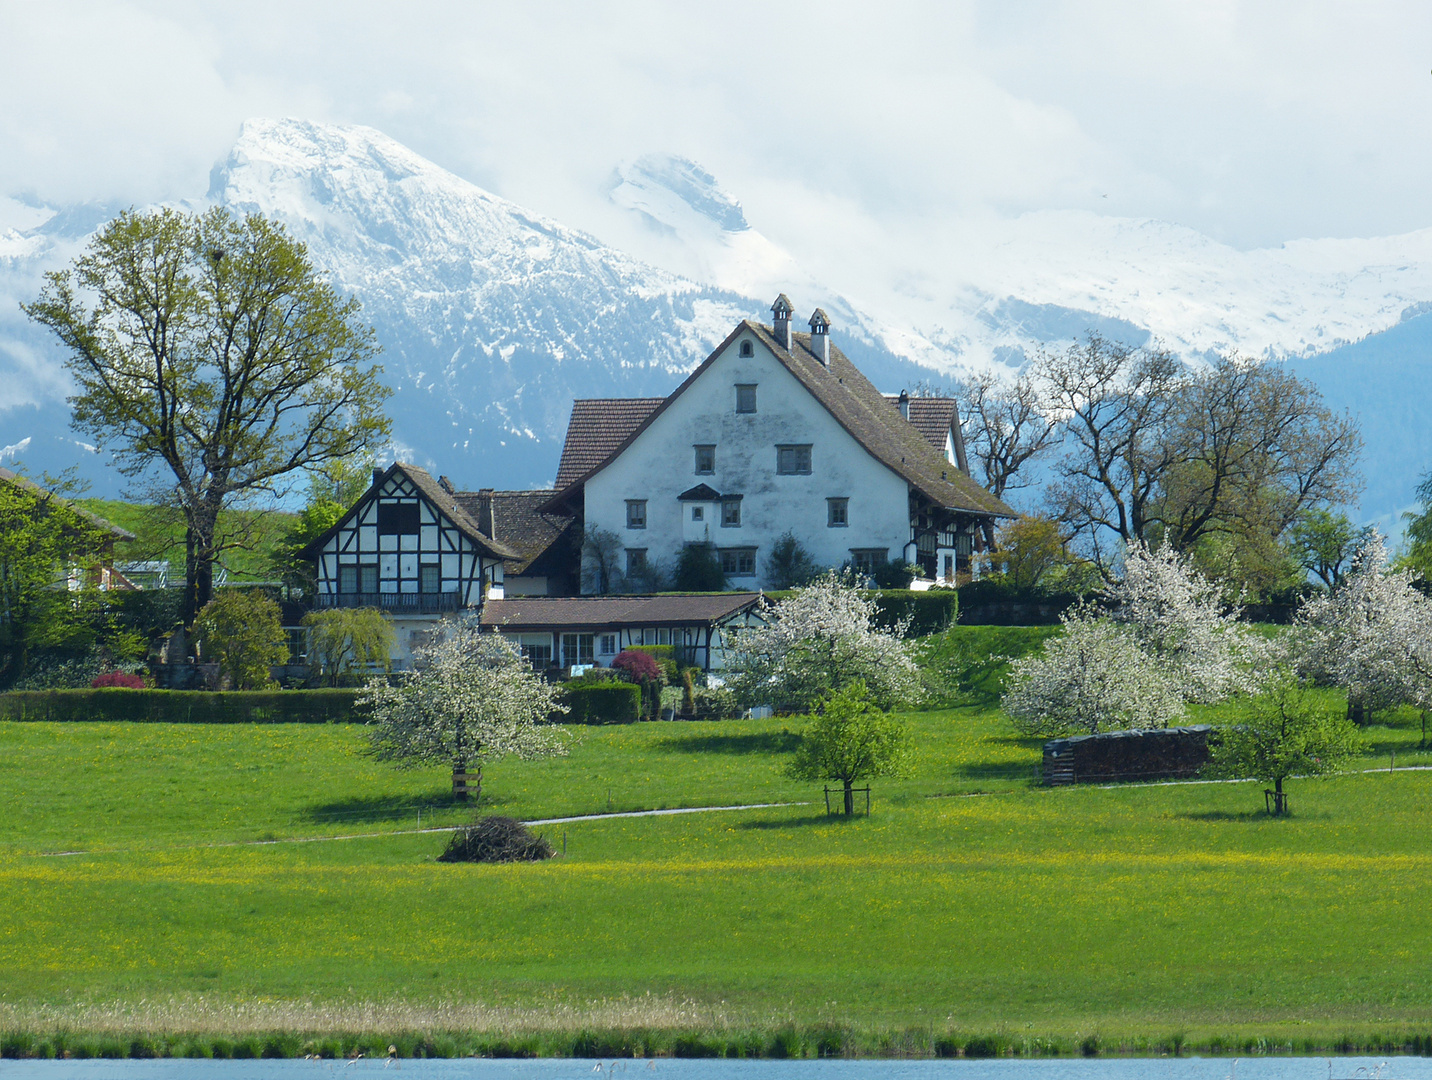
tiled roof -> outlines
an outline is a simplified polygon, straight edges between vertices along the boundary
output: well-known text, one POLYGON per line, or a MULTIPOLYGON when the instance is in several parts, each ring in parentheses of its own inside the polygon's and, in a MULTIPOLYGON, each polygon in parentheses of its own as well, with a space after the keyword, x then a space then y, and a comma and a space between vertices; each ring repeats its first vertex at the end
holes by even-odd
MULTIPOLYGON (((945 452, 952 425, 957 422, 957 407, 954 399, 934 397, 914 397, 909 399, 910 416, 909 421, 942 456, 945 452)), ((885 395, 886 400, 898 407, 898 395, 885 395)))
POLYGON ((523 573, 561 538, 574 520, 571 515, 542 511, 542 507, 552 496, 551 490, 533 491, 487 491, 455 493, 454 500, 472 519, 488 529, 492 538, 518 553, 519 558, 504 563, 505 573, 515 575, 523 573))
POLYGON ((574 403, 554 488, 559 492, 580 480, 608 459, 645 421, 666 399, 662 398, 628 398, 624 399, 577 399, 574 403))
POLYGON ((1016 517, 1015 511, 988 492, 944 457, 912 424, 905 422, 894 405, 886 399, 839 349, 831 345, 829 365, 823 364, 810 349, 811 334, 793 332, 789 351, 779 343, 770 328, 745 319, 670 396, 651 407, 651 398, 633 402, 650 411, 600 460, 595 460, 581 473, 571 470, 559 477, 554 503, 570 497, 578 485, 628 445, 665 407, 693 384, 742 331, 754 333, 776 357, 865 449, 932 502, 949 509, 1002 517, 1016 517))
POLYGON ((372 487, 331 527, 308 544, 302 553, 307 557, 314 557, 324 544, 344 526, 352 515, 371 497, 371 493, 395 473, 400 472, 484 554, 505 560, 521 559, 520 553, 509 546, 485 534, 477 522, 462 505, 424 469, 410 464, 396 462, 374 480, 372 487))
POLYGON ((97 528, 106 531, 116 540, 128 541, 136 539, 134 534, 83 508, 51 492, 23 476, 7 468, 0 467, 0 482, 8 482, 40 494, 54 498, 67 505, 71 505, 75 513, 97 528))
POLYGON ((517 629, 540 628, 605 628, 718 623, 755 605, 762 600, 761 593, 667 594, 648 596, 552 597, 521 597, 488 601, 482 610, 481 625, 517 629))

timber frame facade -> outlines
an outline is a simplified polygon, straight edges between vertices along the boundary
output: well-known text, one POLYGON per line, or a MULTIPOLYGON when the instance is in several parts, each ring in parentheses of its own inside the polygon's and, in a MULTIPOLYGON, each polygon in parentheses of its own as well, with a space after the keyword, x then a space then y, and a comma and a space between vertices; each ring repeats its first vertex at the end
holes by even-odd
POLYGON ((502 596, 503 563, 519 557, 515 551, 484 534, 446 490, 422 470, 398 462, 384 470, 374 470, 372 487, 337 523, 306 547, 304 554, 315 563, 317 587, 314 608, 377 607, 389 615, 397 632, 398 663, 411 662, 412 651, 441 616, 479 607, 488 596, 502 596))

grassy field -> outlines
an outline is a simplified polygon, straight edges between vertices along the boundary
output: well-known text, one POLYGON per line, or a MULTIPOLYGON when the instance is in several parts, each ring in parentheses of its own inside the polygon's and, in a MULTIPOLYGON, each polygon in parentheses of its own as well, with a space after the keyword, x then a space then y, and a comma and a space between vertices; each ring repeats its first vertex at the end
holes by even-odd
POLYGON ((1369 733, 1369 757, 1345 777, 1292 783, 1292 818, 1268 819, 1258 785, 1247 783, 1041 789, 1034 782, 1040 744, 1016 737, 997 712, 981 704, 911 715, 921 752, 912 777, 875 784, 873 815, 848 822, 826 818, 820 787, 787 780, 779 768, 795 743, 787 720, 574 729, 569 757, 537 763, 503 762, 488 768, 483 807, 528 819, 651 808, 785 801, 767 809, 547 825, 565 857, 530 866, 436 864, 445 836, 404 832, 466 816, 447 801, 442 770, 398 772, 365 759, 359 728, 0 724, 0 1028, 183 1031, 483 1030, 518 1039, 559 1032, 549 1049, 673 1050, 680 1031, 711 1053, 739 1045, 774 1053, 787 1029, 799 1052, 931 1052, 943 1048, 1199 1047, 1389 1045, 1432 1032, 1432 934, 1424 917, 1432 868, 1431 772, 1412 717, 1369 733), (593 1032, 615 1032, 615 1042, 582 1043, 593 1032))

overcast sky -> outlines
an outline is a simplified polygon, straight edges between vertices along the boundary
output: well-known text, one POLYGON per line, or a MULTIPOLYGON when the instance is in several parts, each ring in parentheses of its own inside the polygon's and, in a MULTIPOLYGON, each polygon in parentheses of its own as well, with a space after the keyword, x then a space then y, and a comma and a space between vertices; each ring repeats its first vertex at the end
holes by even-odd
POLYGON ((703 164, 743 201, 752 224, 817 266, 821 228, 857 235, 918 235, 921 221, 1013 216, 1029 210, 1073 208, 1178 221, 1243 249, 1303 237, 1391 234, 1432 225, 1432 5, 1421 3, 1052 2, 928 3, 404 3, 40 3, 0 0, 0 193, 56 203, 92 199, 142 202, 198 196, 247 116, 281 115, 374 126, 462 176, 539 211, 603 234, 605 185, 616 163, 653 151, 681 152, 703 164))

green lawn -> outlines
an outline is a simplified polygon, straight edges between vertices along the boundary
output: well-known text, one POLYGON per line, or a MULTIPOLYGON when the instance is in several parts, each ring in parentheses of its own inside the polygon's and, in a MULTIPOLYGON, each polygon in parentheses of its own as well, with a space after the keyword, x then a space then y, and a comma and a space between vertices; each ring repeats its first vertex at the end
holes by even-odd
POLYGON ((568 758, 489 767, 483 806, 530 819, 617 810, 755 802, 806 803, 751 811, 572 823, 545 829, 568 853, 544 864, 494 867, 434 863, 442 835, 394 835, 422 820, 457 821, 440 769, 401 773, 363 758, 360 728, 331 727, 0 724, 0 1024, 96 1002, 176 1001, 180 1016, 196 1002, 305 1002, 304 1009, 400 1000, 420 1013, 478 1001, 528 1025, 597 1023, 624 1002, 648 1002, 652 1022, 695 1028, 835 1024, 1109 1040, 1260 1035, 1296 1041, 1432 1029, 1432 935, 1424 915, 1432 869, 1431 770, 1384 771, 1392 749, 1399 765, 1432 764, 1410 715, 1370 732, 1374 773, 1291 783, 1293 818, 1268 819, 1254 783, 1043 789, 1033 783, 1040 743, 1015 737, 995 711, 976 706, 912 715, 921 749, 913 777, 875 784, 874 814, 851 822, 826 819, 819 787, 784 779, 779 769, 793 742, 786 720, 576 729, 568 758), (358 840, 225 847, 221 844, 370 832, 358 840))

